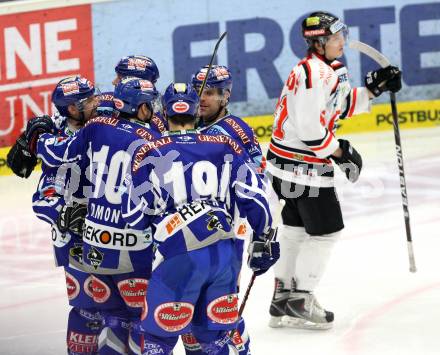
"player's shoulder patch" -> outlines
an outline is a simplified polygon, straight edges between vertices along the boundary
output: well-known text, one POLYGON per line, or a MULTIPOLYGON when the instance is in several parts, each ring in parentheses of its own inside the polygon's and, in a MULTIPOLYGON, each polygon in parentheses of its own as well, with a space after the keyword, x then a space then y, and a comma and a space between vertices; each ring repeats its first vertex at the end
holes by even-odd
POLYGON ((232 129, 235 133, 237 137, 243 144, 247 144, 251 142, 251 138, 250 133, 252 133, 253 132, 248 130, 249 126, 240 118, 235 116, 230 115, 224 119, 225 123, 227 123, 232 129))
POLYGON ((243 150, 240 146, 237 141, 226 135, 210 135, 198 134, 197 138, 199 142, 206 142, 219 144, 228 145, 232 150, 238 154, 242 154, 243 150))
POLYGON ((167 127, 166 127, 164 119, 161 117, 159 113, 154 113, 153 117, 151 119, 151 124, 161 133, 163 133, 167 131, 167 127))
POLYGON ((155 138, 153 134, 147 129, 144 127, 139 127, 135 129, 135 134, 141 138, 146 140, 149 141, 153 141, 155 138))
POLYGON ((148 153, 154 149, 159 149, 173 142, 173 141, 172 137, 168 136, 166 136, 146 143, 139 148, 135 154, 133 158, 132 172, 134 173, 138 171, 142 164, 141 164, 143 160, 148 154, 148 153))
POLYGON ((114 94, 113 92, 104 92, 103 94, 102 92, 100 96, 99 94, 99 98, 102 102, 103 101, 113 102, 114 94))
POLYGON ((115 126, 117 125, 119 121, 117 118, 105 116, 98 116, 87 121, 87 122, 84 127, 86 127, 95 124, 102 124, 111 126, 115 126))

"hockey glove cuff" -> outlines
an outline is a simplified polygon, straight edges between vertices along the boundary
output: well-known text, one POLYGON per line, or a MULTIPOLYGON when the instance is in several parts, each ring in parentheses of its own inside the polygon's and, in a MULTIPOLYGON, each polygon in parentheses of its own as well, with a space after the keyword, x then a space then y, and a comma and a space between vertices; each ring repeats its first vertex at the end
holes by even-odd
POLYGON ((87 215, 87 207, 88 206, 74 202, 72 206, 64 206, 60 212, 57 221, 57 226, 61 233, 69 231, 77 235, 81 236, 84 228, 86 213, 87 215))
POLYGON ((401 72, 398 67, 389 66, 385 68, 381 68, 377 70, 368 72, 366 76, 364 81, 367 88, 373 95, 377 97, 386 91, 390 91, 395 93, 399 91, 402 87, 401 76, 401 72))
POLYGON ((28 144, 28 148, 31 153, 36 154, 36 147, 39 136, 44 133, 48 133, 55 134, 56 132, 56 126, 54 120, 49 116, 45 115, 40 117, 36 117, 30 120, 27 124, 25 132, 26 140, 28 144))
POLYGON ((280 249, 279 242, 275 241, 273 237, 276 235, 276 229, 273 229, 269 234, 272 238, 263 238, 267 240, 261 241, 252 241, 249 245, 248 250, 249 256, 248 261, 248 265, 254 272, 256 276, 262 275, 272 266, 276 263, 280 256, 280 249))
POLYGON ((29 151, 24 133, 19 136, 19 137, 9 151, 7 155, 7 166, 12 170, 14 174, 22 178, 28 178, 31 174, 37 164, 37 160, 36 156, 29 151))
POLYGON ((342 156, 339 158, 332 156, 331 157, 333 160, 345 174, 348 180, 354 183, 358 180, 362 167, 362 160, 361 156, 351 145, 348 141, 343 139, 339 139, 339 144, 342 151, 342 156))

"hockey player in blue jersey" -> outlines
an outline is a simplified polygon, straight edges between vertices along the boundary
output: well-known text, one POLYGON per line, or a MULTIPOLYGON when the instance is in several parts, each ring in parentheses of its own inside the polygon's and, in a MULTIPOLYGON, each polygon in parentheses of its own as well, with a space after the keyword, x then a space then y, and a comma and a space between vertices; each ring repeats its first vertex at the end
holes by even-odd
POLYGON ((140 55, 129 55, 121 58, 118 62, 115 67, 115 73, 116 75, 112 82, 112 84, 116 87, 123 78, 128 77, 135 77, 141 79, 147 80, 155 84, 160 77, 158 68, 156 64, 152 58, 146 56, 140 55))
POLYGON ((162 102, 170 127, 170 132, 138 149, 131 166, 131 173, 126 176, 127 191, 122 197, 123 216, 133 229, 142 230, 152 225, 157 246, 151 279, 149 285, 146 310, 139 328, 144 329, 144 343, 141 354, 171 354, 179 335, 191 331, 199 341, 205 354, 226 354, 237 353, 230 337, 230 331, 236 327, 238 314, 237 281, 240 265, 236 251, 232 220, 235 205, 248 219, 255 233, 250 245, 250 265, 258 273, 263 273, 277 260, 279 247, 277 242, 265 240, 271 225, 271 216, 261 179, 252 167, 249 156, 236 141, 225 135, 204 135, 194 129, 199 99, 191 84, 173 84, 166 89, 162 102), (256 253, 254 248, 258 245, 268 247, 256 253))
MULTIPOLYGON (((263 163, 263 157, 261 148, 252 128, 244 121, 240 118, 231 114, 228 109, 229 102, 232 91, 232 85, 233 81, 229 69, 225 66, 213 65, 209 73, 200 101, 199 113, 200 121, 198 126, 201 131, 206 134, 224 134, 230 136, 239 142, 247 152, 258 167, 263 163)), ((208 68, 206 66, 201 68, 193 75, 191 80, 194 88, 198 92, 206 75, 208 68)))
MULTIPOLYGON (((159 78, 159 70, 153 59, 142 55, 129 55, 131 56, 126 56, 120 59, 115 67, 115 72, 116 76, 111 83, 116 87, 119 82, 124 78, 129 77, 134 77, 140 79, 147 80, 155 84, 159 78)), ((100 115, 112 115, 114 110, 113 96, 113 92, 106 92, 101 95, 101 103, 97 110, 100 115)), ((150 119, 149 124, 152 129, 162 133, 167 130, 167 122, 162 118, 161 110, 157 110, 150 119)))
MULTIPOLYGON (((116 87, 114 95, 115 108, 120 114, 116 117, 100 116, 89 120, 84 128, 65 141, 56 144, 50 134, 40 134, 37 147, 39 156, 50 161, 53 165, 70 163, 72 170, 77 169, 87 176, 88 182, 78 181, 76 187, 88 198, 88 204, 83 237, 83 262, 93 271, 93 298, 98 305, 103 324, 99 339, 99 354, 126 354, 129 347, 129 334, 132 321, 139 319, 144 306, 147 283, 151 270, 151 234, 146 230, 139 231, 128 228, 121 216, 120 208, 122 191, 121 186, 122 180, 136 146, 151 140, 159 134, 150 128, 147 122, 152 115, 159 95, 153 84, 149 81, 133 78, 124 78, 116 87)), ((30 126, 28 136, 38 135, 30 126)))
MULTIPOLYGON (((72 308, 69 313, 67 328, 67 348, 68 354, 97 354, 98 346, 98 337, 100 325, 92 295, 91 275, 83 271, 82 258, 82 229, 86 210, 86 206, 76 202, 66 205, 66 201, 56 188, 56 180, 57 168, 43 160, 42 165, 42 171, 37 190, 33 196, 33 209, 37 217, 48 223, 52 226, 52 238, 56 265, 64 267, 69 304, 72 308)), ((94 116, 98 102, 93 84, 85 78, 77 76, 63 79, 56 86, 52 94, 52 102, 59 112, 59 116, 52 117, 46 116, 32 120, 31 124, 36 124, 42 129, 48 126, 53 128, 54 138, 54 144, 61 142, 82 127, 87 120, 94 116)), ((28 153, 34 155, 36 140, 31 138, 28 142, 28 153)), ((10 156, 20 164, 19 158, 10 156)))
MULTIPOLYGON (((252 128, 244 121, 240 118, 231 114, 228 109, 229 102, 233 83, 232 76, 227 66, 213 65, 208 75, 203 92, 200 99, 199 116, 200 116, 199 129, 206 134, 222 134, 230 136, 240 143, 244 150, 248 153, 259 172, 264 170, 264 159, 261 148, 252 128)), ((240 218, 236 215, 234 219, 235 224, 234 227, 236 235, 241 241, 237 241, 237 251, 240 257, 243 252, 244 241, 248 236, 250 230, 245 218, 240 218)), ((241 318, 236 336, 238 341, 242 343, 240 354, 245 355, 249 353, 250 341, 249 336, 246 329, 244 320, 241 318)), ((206 66, 199 69, 192 77, 192 85, 198 93, 207 73, 208 67, 206 66)))

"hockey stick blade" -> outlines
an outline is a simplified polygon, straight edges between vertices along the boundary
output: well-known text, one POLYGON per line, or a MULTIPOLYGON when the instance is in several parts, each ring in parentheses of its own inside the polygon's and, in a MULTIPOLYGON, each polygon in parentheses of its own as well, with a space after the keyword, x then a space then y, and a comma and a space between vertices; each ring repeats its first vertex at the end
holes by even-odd
POLYGON ((218 39, 211 57, 206 74, 198 93, 198 94, 200 98, 202 94, 205 87, 206 83, 207 80, 212 67, 212 64, 215 57, 218 49, 221 42, 227 34, 226 30, 218 39))
POLYGON ((379 64, 382 68, 384 68, 390 65, 390 62, 384 55, 374 48, 362 42, 355 40, 351 40, 349 43, 349 48, 357 50, 362 53, 369 57, 379 64))
MULTIPOLYGON (((411 232, 409 214, 408 201, 406 183, 403 161, 403 157, 398 119, 398 114, 397 110, 396 97, 395 93, 391 92, 390 95, 390 101, 393 119, 393 126, 395 139, 397 159, 399 171, 402 200, 407 241, 408 254, 409 258, 410 272, 415 272, 417 271, 415 263, 414 251, 413 249, 411 232)), ((379 64, 383 68, 388 67, 391 63, 384 55, 374 48, 362 42, 355 40, 351 40, 348 46, 352 49, 355 49, 369 57, 379 64)))

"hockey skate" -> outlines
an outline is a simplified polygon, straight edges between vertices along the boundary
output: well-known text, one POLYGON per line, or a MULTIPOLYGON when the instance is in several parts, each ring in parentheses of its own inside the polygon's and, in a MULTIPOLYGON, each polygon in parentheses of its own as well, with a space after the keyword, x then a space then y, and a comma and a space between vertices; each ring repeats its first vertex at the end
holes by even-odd
POLYGON ((285 309, 285 315, 282 320, 282 325, 295 328, 306 329, 314 329, 323 330, 332 328, 334 319, 334 313, 327 311, 321 307, 312 293, 295 291, 296 292, 290 292, 285 309))
POLYGON ((286 305, 289 295, 289 289, 284 289, 284 283, 280 280, 276 278, 275 281, 275 288, 269 311, 271 317, 269 323, 269 327, 276 328, 283 327, 282 320, 283 316, 285 316, 285 309, 286 305))

